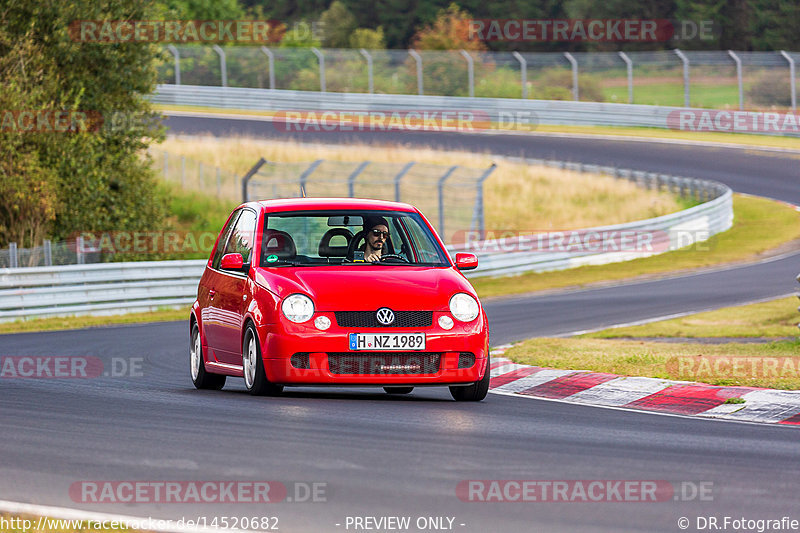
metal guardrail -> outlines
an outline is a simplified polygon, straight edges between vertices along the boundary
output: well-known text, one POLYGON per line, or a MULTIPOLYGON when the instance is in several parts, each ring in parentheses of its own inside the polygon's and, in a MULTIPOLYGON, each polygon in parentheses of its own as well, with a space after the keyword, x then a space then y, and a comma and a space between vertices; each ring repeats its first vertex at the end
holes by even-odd
POLYGON ((621 236, 623 232, 639 235, 643 234, 652 239, 642 250, 614 250, 591 252, 526 250, 525 243, 536 241, 536 234, 516 238, 488 241, 478 241, 449 248, 451 252, 464 251, 475 253, 479 258, 479 268, 466 273, 467 277, 509 275, 527 272, 540 272, 624 261, 662 253, 695 244, 730 228, 733 223, 733 193, 730 188, 719 182, 610 167, 534 159, 523 159, 527 163, 537 165, 549 165, 564 169, 608 175, 634 182, 644 188, 665 190, 704 201, 701 204, 682 211, 640 221, 578 230, 583 236, 594 234, 621 236), (480 250, 498 250, 481 254, 480 250))
POLYGON ((110 263, 85 265, 70 265, 55 267, 31 267, 0 270, 0 321, 38 317, 119 313, 121 309, 126 312, 149 311, 160 308, 191 304, 196 297, 198 281, 208 260, 110 263))
MULTIPOLYGON (((476 119, 457 131, 483 133, 490 131, 533 131, 539 124, 558 125, 642 127, 673 129, 680 127, 678 115, 681 111, 702 112, 694 108, 591 102, 547 100, 522 100, 518 99, 379 94, 327 93, 303 91, 176 85, 159 85, 151 98, 152 102, 164 105, 197 106, 276 112, 293 111, 391 113, 413 113, 427 110, 446 111, 453 113, 471 113, 476 119)), ((277 131, 287 132, 285 119, 264 116, 262 120, 273 122, 277 131)), ((787 129, 782 135, 800 136, 800 132, 787 129)), ((751 131, 748 133, 779 134, 773 131, 751 131)), ((250 119, 254 117, 237 117, 250 119)))
MULTIPOLYGON (((182 261, 109 263, 52 267, 12 268, 0 269, 0 321, 39 317, 144 311, 191 304, 196 296, 197 284, 207 260, 182 261)), ((732 191, 726 186, 717 182, 590 165, 527 159, 530 164, 546 164, 574 170, 603 173, 632 181, 643 187, 668 189, 708 201, 689 209, 660 217, 623 224, 580 230, 586 232, 653 231, 667 240, 654 240, 655 254, 686 245, 730 228, 733 220, 732 191)), ((479 254, 479 268, 466 274, 470 277, 513 274, 530 271, 559 270, 587 264, 600 264, 627 260, 646 255, 638 251, 612 251, 592 253, 552 252, 499 252, 479 254)), ((448 246, 451 255, 459 251, 476 251, 462 246, 448 246)), ((479 241, 482 248, 492 248, 492 241, 479 241)))

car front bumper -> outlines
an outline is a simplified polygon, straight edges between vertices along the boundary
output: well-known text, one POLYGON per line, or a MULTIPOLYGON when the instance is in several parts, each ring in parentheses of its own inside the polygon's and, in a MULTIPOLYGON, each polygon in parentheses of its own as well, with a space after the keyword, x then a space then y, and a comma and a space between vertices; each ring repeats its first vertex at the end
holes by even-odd
POLYGON ((438 327, 438 317, 445 312, 434 312, 433 325, 425 328, 346 328, 337 326, 332 313, 317 313, 312 319, 302 324, 272 324, 258 328, 265 370, 269 381, 281 384, 372 385, 384 386, 463 385, 479 381, 484 375, 488 353, 488 329, 483 315, 468 323, 457 322, 450 331, 438 327), (349 333, 425 333, 427 346, 421 351, 356 351, 349 348, 349 333), (333 324, 327 331, 320 331, 313 325, 314 319, 321 314, 329 316, 333 324), (468 368, 462 367, 468 359, 475 360, 468 368), (472 354, 472 358, 464 354, 472 354))

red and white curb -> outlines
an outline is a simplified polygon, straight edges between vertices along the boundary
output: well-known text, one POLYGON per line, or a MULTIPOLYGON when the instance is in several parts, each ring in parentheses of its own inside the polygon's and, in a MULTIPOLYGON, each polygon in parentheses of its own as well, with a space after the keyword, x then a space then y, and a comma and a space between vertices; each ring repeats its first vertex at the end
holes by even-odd
POLYGON ((581 370, 562 370, 517 364, 501 356, 511 345, 502 345, 492 350, 490 392, 500 394, 556 400, 586 405, 630 409, 749 422, 772 423, 800 426, 800 391, 788 391, 749 387, 715 386, 701 383, 642 377, 633 377, 581 370), (741 398, 745 403, 724 403, 731 398, 741 398))

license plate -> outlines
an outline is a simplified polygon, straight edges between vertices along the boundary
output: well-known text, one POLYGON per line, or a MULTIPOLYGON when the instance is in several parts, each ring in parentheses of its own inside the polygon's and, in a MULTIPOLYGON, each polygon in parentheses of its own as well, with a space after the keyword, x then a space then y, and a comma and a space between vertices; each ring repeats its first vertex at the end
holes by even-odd
POLYGON ((350 350, 357 351, 361 350, 370 351, 378 351, 383 350, 390 351, 408 351, 425 350, 425 333, 419 333, 376 334, 369 333, 349 333, 349 346, 350 350))

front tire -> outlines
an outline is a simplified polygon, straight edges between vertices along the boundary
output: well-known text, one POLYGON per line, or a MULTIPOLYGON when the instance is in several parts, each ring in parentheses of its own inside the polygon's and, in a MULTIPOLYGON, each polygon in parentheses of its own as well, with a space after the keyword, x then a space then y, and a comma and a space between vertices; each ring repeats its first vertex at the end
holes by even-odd
POLYGON ((251 395, 260 396, 275 396, 280 394, 283 390, 283 386, 272 383, 266 377, 260 345, 254 326, 251 323, 246 330, 244 338, 242 358, 243 358, 243 369, 245 384, 246 388, 251 395))
POLYGON ((491 378, 490 371, 490 362, 487 356, 484 378, 468 386, 453 386, 449 387, 450 393, 454 400, 459 401, 482 401, 487 395, 491 378))
POLYGON ((205 361, 202 349, 202 345, 198 326, 195 322, 192 327, 190 338, 190 370, 193 384, 198 389, 219 390, 224 387, 226 380, 226 376, 207 372, 204 365, 205 361))

